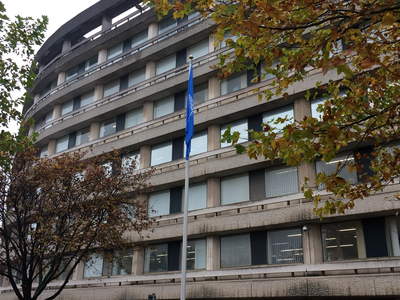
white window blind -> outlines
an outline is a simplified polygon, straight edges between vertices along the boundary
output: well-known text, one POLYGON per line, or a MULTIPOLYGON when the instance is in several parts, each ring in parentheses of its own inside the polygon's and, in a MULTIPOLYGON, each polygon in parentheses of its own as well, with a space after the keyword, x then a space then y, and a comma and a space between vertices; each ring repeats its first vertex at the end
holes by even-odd
POLYGON ((235 203, 239 202, 248 201, 249 199, 249 180, 248 173, 243 173, 241 174, 235 175, 221 178, 221 203, 222 205, 235 203))
POLYGON ((152 193, 150 195, 148 203, 148 213, 149 217, 159 216, 162 215, 166 215, 170 213, 170 190, 168 189, 169 190, 165 190, 152 193))
POLYGON ((120 79, 118 79, 104 85, 104 97, 106 97, 113 94, 118 92, 120 87, 120 79))
POLYGON ((277 121, 279 117, 280 118, 282 119, 286 117, 287 120, 283 123, 279 122, 278 124, 274 124, 274 123, 270 124, 271 127, 276 127, 275 132, 281 132, 285 126, 293 122, 293 105, 289 105, 287 106, 286 106, 268 111, 263 114, 263 123, 268 124, 268 123, 277 121))
POLYGON ((224 78, 221 82, 221 95, 223 95, 237 91, 243 88, 247 87, 247 76, 245 72, 241 72, 243 73, 237 73, 231 74, 228 78, 224 78))
POLYGON ((133 110, 130 111, 126 113, 125 128, 128 128, 141 124, 143 120, 143 109, 141 106, 140 108, 133 110))
POLYGON ((163 143, 152 146, 151 157, 151 164, 152 166, 160 164, 167 162, 170 162, 172 159, 172 143, 173 142, 170 141, 163 143))
POLYGON ((240 234, 242 235, 237 235, 221 237, 221 267, 223 268, 228 267, 232 267, 247 266, 251 265, 251 249, 250 234, 240 234))
POLYGON ((63 151, 68 149, 69 135, 66 135, 62 137, 58 139, 57 138, 56 149, 56 153, 63 151))
POLYGON ((170 114, 174 112, 174 96, 170 96, 168 97, 155 102, 154 105, 154 119, 170 114))
POLYGON ((297 169, 290 166, 277 166, 279 167, 274 167, 266 169, 265 174, 266 197, 272 197, 285 195, 299 192, 298 191, 298 182, 297 169))
POLYGON ((158 75, 168 71, 175 68, 176 66, 176 53, 158 61, 157 62, 156 71, 156 75, 158 75))
POLYGON ((92 90, 90 91, 85 93, 81 95, 81 97, 80 106, 82 107, 92 103, 94 100, 94 90, 92 90))
MULTIPOLYGON (((226 130, 228 125, 232 126, 231 127, 231 133, 235 132, 239 132, 240 134, 239 143, 248 141, 248 134, 247 130, 248 128, 247 119, 241 119, 241 120, 230 122, 232 123, 222 125, 221 128, 221 136, 226 130)), ((227 142, 223 143, 221 141, 221 148, 230 146, 232 144, 227 142)))

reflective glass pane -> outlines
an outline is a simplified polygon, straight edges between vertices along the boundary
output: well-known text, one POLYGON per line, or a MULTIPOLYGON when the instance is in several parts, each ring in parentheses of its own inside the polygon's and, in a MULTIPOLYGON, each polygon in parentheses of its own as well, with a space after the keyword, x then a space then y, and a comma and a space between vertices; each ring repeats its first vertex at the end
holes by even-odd
POLYGON ((108 49, 107 54, 107 59, 111 59, 121 54, 122 54, 123 50, 123 43, 120 43, 108 49))
POLYGON ((58 139, 57 138, 56 147, 56 153, 63 151, 67 149, 68 149, 69 137, 69 135, 66 135, 62 137, 58 139))
POLYGON ((286 229, 280 230, 268 231, 267 236, 268 234, 268 252, 267 250, 268 258, 268 264, 274 264, 297 263, 303 263, 302 233, 300 228, 296 228, 294 229, 286 229))
POLYGON ((64 115, 68 113, 73 111, 73 106, 74 100, 72 99, 68 101, 63 103, 61 106, 61 115, 64 115))
POLYGON ((143 119, 143 109, 142 107, 128 112, 126 114, 125 128, 128 128, 141 124, 143 119))
POLYGON ((247 87, 247 78, 246 73, 236 73, 229 75, 228 78, 224 78, 221 82, 221 95, 223 95, 237 91, 243 88, 247 87))
POLYGON ((285 126, 293 122, 293 106, 291 105, 287 105, 289 106, 286 106, 268 111, 263 114, 263 123, 267 124, 271 122, 276 122, 279 118, 283 119, 286 117, 287 120, 283 123, 279 122, 278 124, 271 123, 270 126, 275 128, 274 132, 281 132, 285 126))
POLYGON ((152 272, 158 272, 167 271, 168 269, 168 244, 160 244, 158 245, 153 245, 149 246, 146 250, 145 259, 145 264, 144 271, 145 273, 152 272))
POLYGON ((157 75, 161 74, 175 68, 176 66, 176 53, 165 58, 158 61, 157 60, 156 75, 157 75))
POLYGON ((152 146, 151 159, 151 164, 152 166, 160 164, 167 162, 170 162, 172 159, 172 143, 173 142, 169 141, 167 142, 152 146))
POLYGON ((277 166, 279 167, 274 167, 266 169, 265 174, 266 197, 272 197, 290 194, 299 192, 298 186, 298 182, 297 169, 290 166, 277 166))
POLYGON ((249 180, 248 173, 243 173, 241 174, 235 175, 221 178, 221 203, 222 205, 235 203, 239 202, 248 201, 249 199, 249 180))
POLYGON ((129 74, 129 86, 132 86, 137 84, 145 80, 145 68, 141 68, 129 74))
POLYGON ((76 139, 75 145, 77 146, 82 144, 85 143, 89 142, 90 131, 90 127, 87 127, 83 129, 78 131, 77 130, 76 139))
POLYGON ((162 215, 166 215, 170 213, 169 206, 170 208, 170 190, 168 189, 169 190, 165 190, 152 193, 150 195, 148 203, 148 213, 149 217, 159 216, 162 215))
POLYGON ((230 267, 248 266, 251 265, 251 249, 250 234, 240 234, 242 235, 237 235, 221 237, 221 268, 230 267))
POLYGON ((80 106, 81 107, 85 106, 89 104, 93 103, 94 99, 94 90, 89 91, 81 95, 80 106))
POLYGON ((131 44, 131 48, 133 48, 147 41, 148 37, 148 34, 147 30, 139 33, 132 37, 131 44))
POLYGON ((174 96, 170 96, 168 97, 155 102, 154 105, 154 119, 170 114, 174 112, 174 96))
MULTIPOLYGON (((247 130, 248 128, 247 119, 240 119, 242 120, 235 121, 228 124, 225 124, 221 126, 221 137, 226 130, 228 125, 232 126, 231 127, 231 133, 235 132, 239 132, 240 134, 239 143, 248 141, 248 134, 247 130)), ((223 143, 221 141, 221 148, 230 146, 232 144, 227 142, 223 143)))
POLYGON ((113 94, 118 92, 120 87, 120 79, 118 79, 104 85, 104 97, 106 97, 113 94))
POLYGON ((112 118, 100 123, 100 136, 98 137, 103 137, 107 136, 116 132, 116 118, 112 118))

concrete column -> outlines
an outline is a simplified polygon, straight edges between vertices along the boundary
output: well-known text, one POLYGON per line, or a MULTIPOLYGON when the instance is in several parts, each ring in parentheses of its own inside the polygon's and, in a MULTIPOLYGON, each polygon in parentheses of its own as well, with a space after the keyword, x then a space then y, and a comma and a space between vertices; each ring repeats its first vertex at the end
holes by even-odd
POLYGON ((70 49, 71 47, 71 40, 66 38, 63 42, 62 49, 62 53, 63 53, 70 49))
POLYGON ((56 104, 53 109, 53 120, 61 116, 61 104, 56 104))
POLYGON ((105 14, 102 17, 102 31, 111 28, 112 24, 112 18, 109 16, 105 14))
POLYGON ((311 188, 316 188, 316 171, 315 164, 313 163, 308 164, 305 162, 301 162, 300 166, 297 167, 298 173, 298 180, 299 188, 300 188, 304 185, 306 176, 309 180, 308 185, 311 188))
POLYGON ((59 85, 66 81, 66 72, 62 71, 64 72, 61 72, 58 74, 57 85, 59 85))
POLYGON ((143 105, 143 123, 149 121, 153 120, 154 112, 154 102, 144 102, 143 105))
POLYGON ((302 231, 303 241, 303 260, 305 264, 318 264, 323 263, 323 256, 321 236, 320 224, 305 224, 307 231, 302 231))
POLYGON ((303 97, 296 99, 294 102, 294 119, 297 120, 301 120, 305 117, 303 116, 311 116, 311 102, 306 99, 305 97, 303 97))
POLYGON ((207 150, 210 151, 218 149, 220 149, 221 145, 220 141, 221 139, 221 129, 220 125, 211 125, 208 127, 207 144, 207 150))
POLYGON ((149 79, 155 76, 156 76, 156 61, 149 61, 146 63, 146 67, 145 78, 148 79, 149 79))
POLYGON ((40 100, 40 94, 38 93, 39 94, 35 94, 34 99, 34 103, 35 103, 40 100))
POLYGON ((149 23, 148 30, 148 39, 150 39, 158 35, 158 23, 151 23, 150 25, 149 23))
POLYGON ((135 249, 133 253, 132 262, 132 274, 135 275, 142 275, 144 272, 144 261, 145 253, 144 249, 135 249))
POLYGON ((213 76, 209 78, 208 83, 208 89, 209 95, 208 99, 211 100, 220 96, 221 94, 220 82, 219 81, 217 76, 213 76))
POLYGON ((78 280, 83 279, 84 271, 84 262, 80 262, 77 266, 74 272, 73 271, 72 280, 78 280))
POLYGON ((220 178, 214 177, 216 178, 208 178, 207 181, 207 207, 217 207, 221 205, 221 195, 220 182, 220 178))
POLYGON ((92 122, 90 128, 89 142, 90 141, 92 141, 98 138, 99 138, 100 127, 100 123, 98 122, 92 122))
POLYGON ((206 270, 219 270, 220 268, 220 260, 221 255, 220 244, 220 237, 218 236, 208 236, 207 239, 207 253, 206 258, 207 256, 206 265, 206 270))
POLYGON ((147 145, 143 145, 145 146, 141 146, 140 151, 140 169, 142 169, 149 168, 151 165, 151 146, 147 145))
POLYGON ((107 59, 107 53, 108 53, 107 49, 101 49, 98 54, 98 64, 100 64, 106 61, 107 59))
POLYGON ((35 130, 35 126, 34 125, 30 125, 32 126, 29 126, 29 130, 28 135, 32 135, 35 130))
POLYGON ((50 156, 54 154, 55 154, 56 150, 56 141, 55 139, 51 139, 48 144, 48 156, 50 156))
POLYGON ((215 46, 214 45, 215 41, 216 43, 216 37, 211 34, 209 36, 209 53, 210 53, 216 50, 215 46))
POLYGON ((99 100, 103 98, 104 88, 104 86, 99 84, 98 83, 95 87, 94 92, 94 101, 99 100))

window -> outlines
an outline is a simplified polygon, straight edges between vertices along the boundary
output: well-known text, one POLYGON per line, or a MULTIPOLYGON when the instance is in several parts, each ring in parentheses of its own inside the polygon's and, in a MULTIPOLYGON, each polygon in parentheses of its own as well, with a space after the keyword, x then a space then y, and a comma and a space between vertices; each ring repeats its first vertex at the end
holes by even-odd
POLYGON ((123 53, 123 43, 120 43, 108 49, 107 54, 107 60, 111 59, 123 53))
POLYGON ((133 127, 142 123, 143 117, 143 109, 141 106, 140 108, 133 110, 130 111, 126 113, 125 128, 128 128, 133 127))
POLYGON ((90 131, 90 127, 87 127, 81 130, 77 131, 76 135, 75 146, 76 146, 89 142, 90 131))
POLYGON ((282 132, 283 128, 287 125, 293 122, 293 107, 292 105, 288 105, 280 108, 274 109, 263 114, 263 123, 266 124, 273 122, 270 126, 275 128, 274 131, 277 132, 282 132), (286 121, 283 123, 279 122, 278 124, 273 124, 277 122, 279 118, 284 119, 286 116, 286 121))
POLYGON ((103 137, 107 136, 116 132, 116 117, 112 118, 100 123, 100 138, 103 137))
POLYGON ((147 30, 139 33, 132 37, 131 44, 131 48, 133 48, 147 41, 148 37, 148 34, 147 30))
POLYGON ((251 247, 250 234, 242 234, 240 235, 236 235, 221 237, 221 268, 232 267, 247 266, 251 265, 251 247))
POLYGON ((48 155, 48 146, 47 144, 45 145, 40 149, 40 153, 39 157, 42 158, 43 158, 48 155))
MULTIPOLYGON (((227 126, 230 125, 231 127, 231 133, 235 132, 239 132, 240 134, 239 143, 248 141, 248 136, 247 127, 248 129, 247 119, 240 119, 242 120, 235 121, 221 126, 221 136, 227 130, 227 126)), ((232 144, 227 142, 223 143, 221 141, 221 148, 230 146, 232 144)))
MULTIPOLYGON (((207 152, 207 141, 208 143, 207 134, 207 130, 195 133, 194 132, 191 142, 191 149, 190 156, 202 153, 207 152)), ((184 153, 186 156, 186 144, 184 141, 184 153)))
POLYGON ((177 26, 177 20, 175 20, 175 19, 171 17, 159 22, 158 27, 158 34, 160 35, 169 30, 177 26))
POLYGON ((98 59, 97 55, 96 55, 85 61, 84 66, 84 70, 87 71, 97 65, 97 61, 98 59))
POLYGON ((85 93, 81 95, 80 100, 80 107, 82 107, 91 104, 94 100, 94 90, 92 90, 90 91, 85 93))
MULTIPOLYGON (((176 271, 181 269, 182 245, 182 241, 174 241, 172 242, 148 246, 150 247, 146 249, 145 258, 144 269, 144 273, 157 272, 176 271)), ((187 270, 204 269, 206 268, 206 239, 198 239, 196 240, 189 240, 187 243, 187 270)))
POLYGON ((52 90, 56 88, 57 86, 57 79, 55 79, 45 87, 42 91, 40 95, 40 97, 42 97, 52 90))
POLYGON ((77 65, 70 69, 66 72, 66 80, 68 80, 72 78, 73 77, 78 75, 79 67, 79 65, 77 65))
MULTIPOLYGON (((354 158, 351 154, 347 154, 339 153, 341 154, 337 154, 336 158, 330 161, 331 162, 326 162, 321 160, 317 160, 316 163, 316 170, 317 174, 322 172, 326 172, 324 173, 329 176, 331 174, 336 172, 337 165, 340 161, 343 167, 343 164, 348 163, 354 162, 354 158)), ((351 183, 356 183, 357 181, 357 172, 353 171, 355 172, 349 173, 349 172, 348 168, 346 166, 342 168, 338 174, 339 175, 344 179, 347 181, 351 180, 351 183)), ((317 187, 320 189, 325 189, 325 184, 321 184, 317 187)))
POLYGON ((56 147, 56 153, 63 151, 68 149, 69 137, 69 135, 66 135, 62 137, 58 139, 57 138, 56 147))
POLYGON ((239 202, 248 201, 249 199, 249 178, 248 173, 243 173, 241 174, 235 175, 221 178, 221 203, 222 205, 235 203, 239 202))
POLYGON ((194 100, 194 105, 208 101, 208 82, 201 84, 194 87, 194 96, 193 94, 194 100))
MULTIPOLYGON (((274 74, 268 73, 266 72, 265 68, 267 68, 267 65, 265 61, 264 60, 261 64, 261 80, 263 81, 272 79, 276 77, 274 74)), ((277 69, 277 67, 280 62, 278 59, 275 59, 272 63, 270 69, 277 69)))
POLYGON ((400 219, 397 215, 397 217, 390 217, 386 218, 386 234, 388 238, 388 242, 389 256, 400 256, 400 219))
POLYGON ((84 270, 84 277, 87 278, 93 277, 108 276, 126 275, 132 273, 132 252, 133 251, 129 250, 124 253, 120 251, 116 251, 116 257, 112 264, 106 261, 100 256, 97 254, 92 254, 92 255, 89 261, 85 263, 84 270))
POLYGON ((225 78, 221 81, 221 95, 226 95, 226 94, 234 92, 244 88, 247 87, 247 77, 246 73, 242 72, 240 73, 234 73, 225 78))
POLYGON ((151 157, 151 166, 153 166, 161 164, 166 162, 170 162, 172 159, 172 143, 173 142, 170 141, 152 146, 151 157))
POLYGON ((157 62, 156 71, 156 75, 158 75, 168 71, 175 68, 176 66, 176 54, 172 54, 174 55, 171 55, 158 61, 157 62))
POLYGON ((129 74, 129 86, 132 86, 137 84, 145 80, 145 68, 141 68, 129 74))
POLYGON ((84 270, 84 276, 85 278, 92 277, 98 277, 103 275, 103 262, 104 262, 102 257, 97 255, 98 254, 92 254, 92 255, 89 261, 85 263, 84 270))
POLYGON ((221 48, 228 46, 227 39, 231 39, 235 42, 237 41, 238 37, 239 36, 233 35, 232 35, 230 30, 226 31, 224 33, 223 41, 220 42, 221 48))
POLYGON ((120 87, 120 79, 118 79, 104 85, 104 97, 106 97, 113 94, 118 92, 120 87))
POLYGON ((112 264, 111 271, 111 276, 125 275, 129 275, 132 274, 132 250, 129 250, 122 253, 122 251, 117 251, 117 255, 118 259, 114 260, 112 264))
POLYGON ((170 96, 168 97, 155 102, 154 105, 154 119, 170 114, 174 112, 174 106, 175 98, 174 96, 170 96))
POLYGON ((362 258, 366 258, 362 227, 361 221, 352 221, 350 222, 346 222, 327 224, 321 225, 322 240, 324 260, 327 261, 344 260, 362 258))
POLYGON ((207 55, 209 52, 209 44, 208 39, 207 39, 198 43, 187 48, 187 62, 189 62, 189 55, 193 55, 193 58, 196 59, 203 56, 207 55))
POLYGON ((296 193, 299 191, 298 186, 298 182, 297 169, 290 166, 277 166, 279 167, 274 167, 266 169, 265 172, 266 197, 273 197, 296 193))
POLYGON ((321 96, 314 98, 316 99, 311 100, 311 107, 312 117, 322 120, 323 113, 319 112, 318 109, 319 106, 324 104, 324 103, 327 99, 327 97, 325 97, 321 95, 321 96))
POLYGON ((267 239, 268 251, 268 264, 300 263, 304 262, 303 261, 302 236, 300 227, 293 229, 288 229, 269 231, 267 233, 268 241, 267 239))
POLYGON ((152 193, 150 195, 148 203, 148 213, 149 217, 153 217, 162 215, 166 215, 170 214, 170 190, 168 189, 169 190, 165 190, 152 193))
MULTIPOLYGON (((188 210, 190 211, 207 207, 207 182, 199 182, 201 183, 197 183, 191 184, 189 186, 189 193, 188 210)), ((184 187, 182 188, 183 194, 182 198, 184 201, 184 194, 185 190, 184 187)), ((183 212, 183 208, 182 206, 182 210, 183 212)), ((183 200, 182 203, 184 203, 183 200)))
POLYGON ((72 99, 68 101, 63 103, 61 106, 61 115, 64 115, 68 113, 73 111, 73 108, 74 100, 72 99))
MULTIPOLYGON (((45 116, 38 120, 35 126, 36 129, 40 128, 46 124, 52 121, 53 115, 53 110, 52 110, 45 115, 45 116)), ((51 126, 47 126, 46 128, 50 127, 51 126)))
POLYGON ((140 152, 139 150, 137 151, 132 151, 124 155, 122 161, 123 165, 125 165, 132 164, 134 160, 135 162, 135 170, 138 170, 140 167, 140 152))

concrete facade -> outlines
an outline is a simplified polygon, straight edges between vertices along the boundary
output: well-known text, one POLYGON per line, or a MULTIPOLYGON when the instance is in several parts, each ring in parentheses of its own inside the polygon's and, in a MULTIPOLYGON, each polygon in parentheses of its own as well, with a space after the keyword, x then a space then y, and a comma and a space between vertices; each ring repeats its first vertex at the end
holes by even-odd
MULTIPOLYGON (((315 187, 316 164, 301 164, 295 170, 286 168, 280 161, 251 160, 245 155, 236 155, 234 147, 220 143, 221 133, 228 124, 237 129, 252 128, 260 130, 263 120, 284 113, 298 119, 315 114, 314 104, 304 98, 306 91, 315 87, 317 81, 339 80, 335 71, 322 76, 321 70, 311 70, 306 81, 290 86, 288 100, 275 98, 268 102, 259 102, 245 74, 241 75, 242 86, 236 81, 219 81, 216 70, 209 68, 218 63, 218 54, 229 49, 214 46, 213 25, 210 19, 200 21, 200 15, 173 22, 167 18, 158 21, 154 10, 131 10, 140 2, 119 0, 102 0, 62 26, 43 46, 37 58, 40 70, 31 93, 33 100, 24 107, 25 117, 40 120, 52 111, 52 118, 41 126, 29 128, 29 133, 39 132, 36 147, 47 147, 49 156, 57 155, 57 139, 90 127, 89 141, 65 151, 76 151, 92 147, 91 155, 108 152, 115 148, 140 153, 140 169, 155 167, 156 171, 151 180, 154 187, 150 193, 140 195, 140 201, 158 204, 154 197, 170 204, 160 207, 162 218, 157 221, 146 242, 149 247, 135 249, 130 259, 131 274, 87 277, 84 263, 80 264, 59 299, 122 299, 146 299, 148 294, 155 293, 158 299, 180 299, 180 272, 175 260, 177 248, 182 237, 183 213, 176 208, 182 200, 179 192, 184 183, 183 143, 185 120, 184 98, 186 94, 188 70, 187 57, 195 49, 199 55, 194 61, 195 111, 195 135, 198 141, 190 158, 190 181, 196 201, 189 213, 188 239, 195 250, 187 253, 194 262, 187 274, 187 299, 252 299, 399 299, 400 251, 396 213, 400 208, 400 203, 392 196, 399 191, 398 185, 391 185, 382 192, 356 203, 356 208, 341 216, 331 216, 321 221, 312 213, 313 203, 306 202, 300 190, 306 176, 310 179, 310 186, 315 187), (128 128, 129 113, 141 111, 141 120, 128 128), (117 22, 112 19, 131 8, 130 15, 117 22), (88 38, 85 34, 98 26, 102 26, 101 31, 88 38), (384 237, 386 242, 372 243, 374 236, 384 237), (107 122, 114 117, 116 125, 106 130, 107 122), (70 71, 77 66, 79 71, 69 78, 70 71), (165 149, 162 156, 157 156, 157 149, 165 149), (93 57, 98 60, 94 66, 89 64, 93 57), (72 99, 74 104, 67 110, 67 103, 72 99), (163 247, 168 253, 154 252, 163 247), (133 80, 140 72, 141 80, 133 80), (283 190, 275 189, 271 182, 283 190), (144 31, 148 38, 141 38, 144 31)), ((15 299, 6 281, 0 289, 2 300, 15 299)), ((262 89, 272 89, 267 80, 256 84, 262 89)), ((55 281, 44 294, 49 295, 60 283, 55 281)), ((128 232, 132 242, 140 244, 137 234, 128 232)), ((242 132, 243 143, 247 142, 246 132, 242 132)), ((330 195, 320 189, 324 199, 330 195)))

